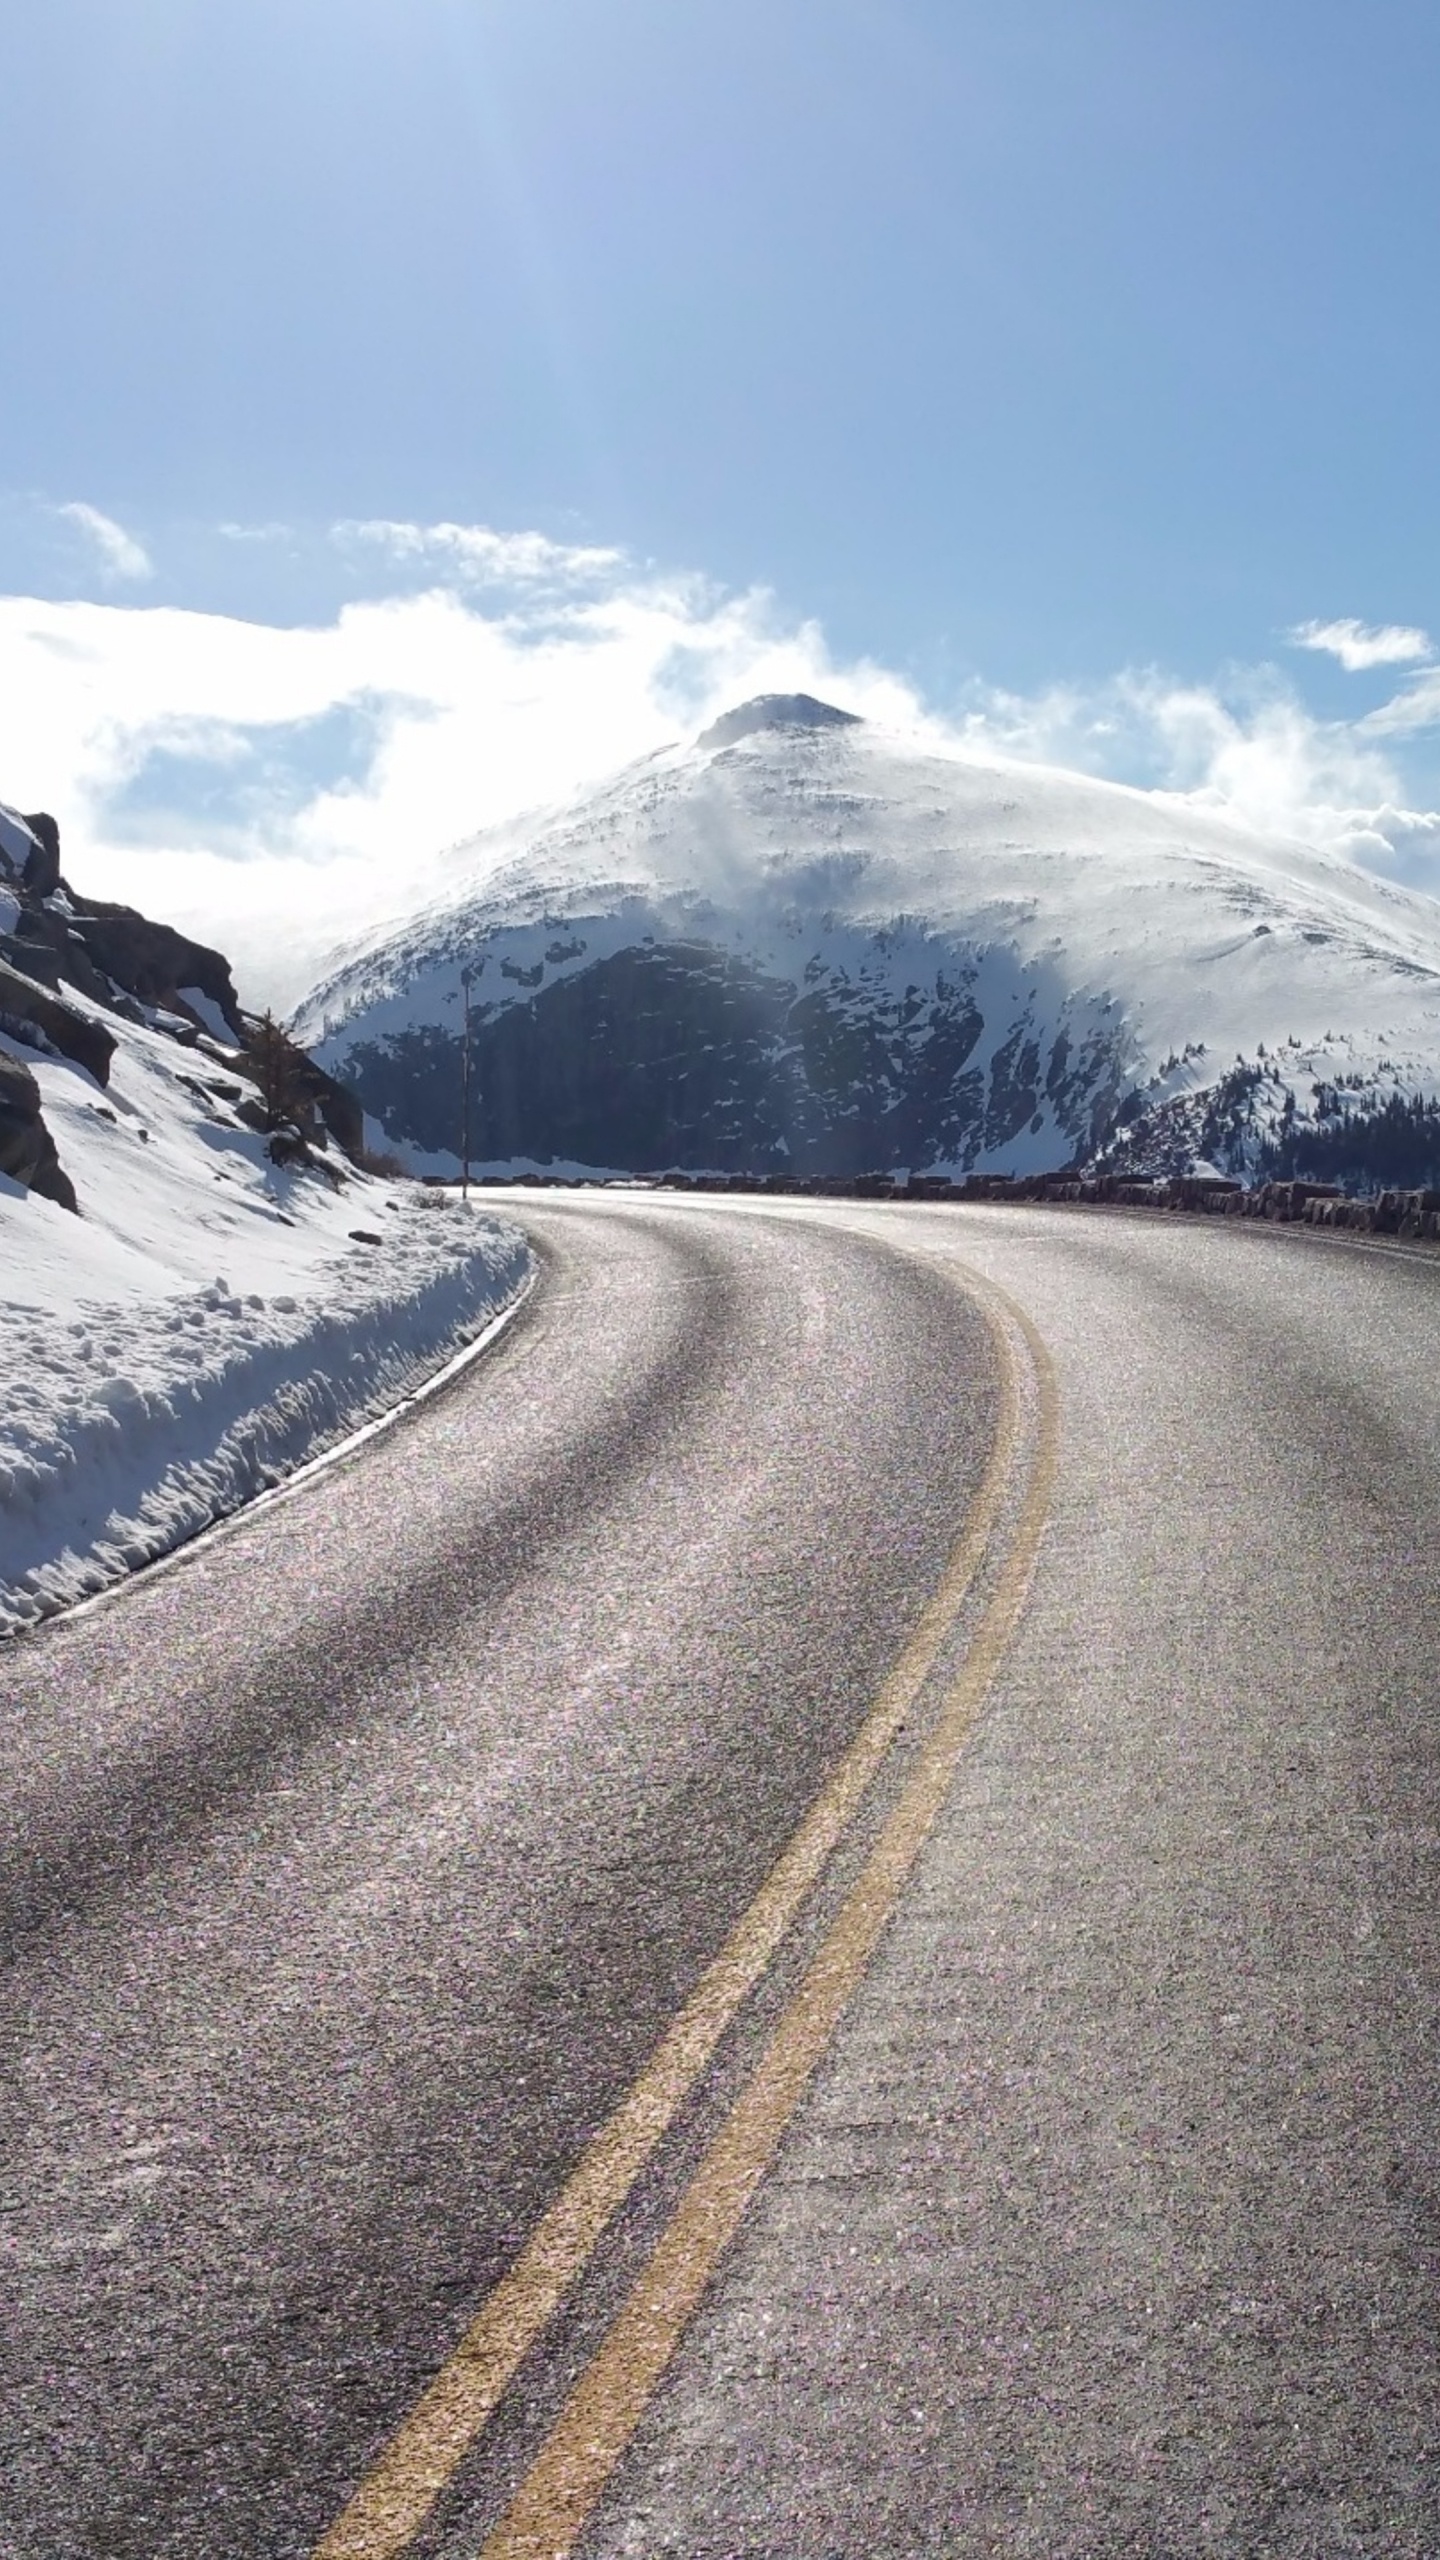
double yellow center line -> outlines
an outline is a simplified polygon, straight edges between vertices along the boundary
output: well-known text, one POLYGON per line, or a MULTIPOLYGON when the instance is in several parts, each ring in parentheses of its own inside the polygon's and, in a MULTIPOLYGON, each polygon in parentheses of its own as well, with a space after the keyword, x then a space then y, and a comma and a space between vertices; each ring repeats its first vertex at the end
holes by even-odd
POLYGON ((965 1661, 881 1835, 629 2296, 483 2550, 482 2560, 564 2560, 620 2457, 857 1986, 952 1784, 956 1765, 1022 1613, 1049 1505, 1057 1456, 1057 1400, 1049 1358, 1027 1318, 988 1284, 974 1284, 1000 1355, 1001 1397, 995 1441, 964 1531, 930 1602, 855 1741, 625 2099, 590 2144, 512 2268, 491 2292, 464 2337, 315 2550, 312 2560, 394 2560, 418 2534, 525 2358, 573 2288, 743 2003, 760 1981, 860 1806, 942 1649, 988 1551, 1027 1435, 1016 1333, 1025 1341, 1036 1398, 1029 1479, 1006 1554, 965 1661))

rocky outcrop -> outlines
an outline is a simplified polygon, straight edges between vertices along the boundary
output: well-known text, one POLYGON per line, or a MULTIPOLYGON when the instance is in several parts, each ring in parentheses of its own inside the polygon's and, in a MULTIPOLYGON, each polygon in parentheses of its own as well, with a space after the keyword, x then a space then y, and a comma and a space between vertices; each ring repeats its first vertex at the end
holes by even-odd
POLYGON ((0 837, 0 881, 7 881, 21 908, 12 930, 3 936, 3 956, 28 974, 52 984, 66 982, 86 997, 129 1015, 165 1010, 212 1033, 217 1023, 190 1000, 199 994, 238 1047, 244 1043, 240 1008, 229 965, 221 953, 123 904, 89 898, 76 891, 62 873, 59 828, 49 813, 4 813, 8 823, 0 837))
MULTIPOLYGON (((86 1070, 102 1087, 107 1081, 117 1042, 102 1024, 69 1005, 45 985, 0 960, 0 1030, 11 1041, 45 1054, 57 1055, 86 1070)), ((31 1070, 0 1041, 0 1172, 70 1211, 79 1209, 74 1186, 60 1163, 55 1141, 43 1117, 39 1086, 31 1070)))
POLYGON ((86 1069, 102 1087, 107 1083, 116 1044, 115 1037, 91 1016, 85 1015, 31 977, 0 961, 0 1027, 30 1045, 46 1044, 50 1050, 86 1069))
POLYGON ((240 1046, 243 1039, 239 1003, 227 959, 222 954, 123 905, 87 899, 69 891, 70 912, 65 939, 72 949, 76 942, 90 962, 143 1006, 192 1014, 185 991, 196 990, 216 1008, 240 1046))
POLYGON ((23 822, 35 842, 26 857, 23 872, 23 885, 34 899, 42 901, 56 892, 61 880, 59 828, 53 816, 44 812, 24 815, 23 822))
MULTIPOLYGON (((519 1001, 474 1007, 471 1032, 471 1155, 476 1162, 564 1161, 651 1173, 669 1168, 846 1176, 866 1168, 971 1161, 1043 1124, 1062 1161, 1109 1118, 1124 1064, 1115 1036, 1034 1004, 988 1048, 975 979, 958 968, 891 996, 837 967, 787 976, 708 942, 642 942, 574 969, 583 940, 564 946, 568 973, 532 990, 527 969, 519 1001)), ((349 1046, 345 1067, 367 1108, 397 1138, 430 1153, 460 1150, 462 1042, 449 1028, 424 1023, 349 1046)))
POLYGON ((285 1160, 306 1161, 311 1147, 323 1148, 332 1138, 342 1152, 357 1161, 364 1146, 364 1111, 358 1099, 323 1070, 269 1013, 245 1019, 245 1052, 239 1064, 256 1089, 251 1097, 236 1097, 237 1112, 247 1125, 267 1135, 292 1137, 299 1151, 285 1160))
MULTIPOLYGON (((242 1012, 225 955, 126 905, 83 896, 63 876, 58 825, 48 813, 21 814, 0 806, 0 966, 0 1031, 8 1034, 0 1171, 73 1209, 78 1204, 43 1119, 36 1078, 11 1054, 16 1043, 39 1054, 63 1057, 106 1085, 117 1042, 103 1020, 67 995, 225 1059, 241 1082, 233 1091, 239 1115, 269 1133, 277 1125, 275 1113, 255 1095, 246 1107, 241 1086, 260 1075, 252 1049, 260 1026, 242 1012)), ((292 1043, 288 1122, 293 1120, 299 1161, 312 1163, 332 1139, 342 1153, 358 1159, 364 1140, 363 1105, 333 1076, 292 1043)))
POLYGON ((352 1161, 358 1159, 364 1144, 364 1107, 356 1095, 330 1075, 304 1051, 297 1051, 295 1072, 302 1130, 312 1136, 323 1130, 352 1161))
POLYGON ((29 1070, 0 1046, 0 1173, 73 1212, 78 1208, 74 1188, 59 1163, 58 1154, 42 1114, 39 1087, 29 1070))

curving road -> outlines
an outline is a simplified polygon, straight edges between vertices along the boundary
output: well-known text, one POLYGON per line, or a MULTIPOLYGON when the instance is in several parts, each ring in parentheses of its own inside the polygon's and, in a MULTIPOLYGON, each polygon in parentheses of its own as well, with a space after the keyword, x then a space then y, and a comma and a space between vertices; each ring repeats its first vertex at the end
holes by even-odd
POLYGON ((0 1864, 6 1938, 3 2242, 13 2271, 0 2390, 0 2548, 10 2560, 536 2555, 1361 2554, 1440 2552, 1440 1558, 1440 1262, 1399 1250, 1110 1214, 682 1202, 618 1193, 516 1198, 546 1266, 530 1304, 479 1368, 363 1452, 106 1603, 0 1652, 7 1744, 0 1864), (782 1911, 774 1878, 798 1873, 848 1751, 864 1768, 782 1911), (658 2267, 680 2267, 699 2308, 657 2346, 658 2267), (557 2202, 611 2180, 557 2277, 557 2202), (664 2093, 654 2055, 710 2001, 664 2093), (758 2124, 798 2033, 806 2058, 758 2124))

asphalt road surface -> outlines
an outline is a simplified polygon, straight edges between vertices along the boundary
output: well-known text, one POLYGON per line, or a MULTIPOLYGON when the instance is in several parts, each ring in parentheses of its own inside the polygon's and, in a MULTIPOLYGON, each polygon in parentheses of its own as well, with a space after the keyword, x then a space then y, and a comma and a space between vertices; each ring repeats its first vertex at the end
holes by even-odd
POLYGON ((1 1651, 0 1895, 6 1931, 0 2549, 6 2560, 475 2560, 980 2554, 1440 2555, 1440 1362, 1440 1260, 1403 1249, 1108 1213, 684 1202, 619 1193, 519 1199, 546 1266, 529 1305, 475 1370, 361 1453, 104 1604, 1 1651))

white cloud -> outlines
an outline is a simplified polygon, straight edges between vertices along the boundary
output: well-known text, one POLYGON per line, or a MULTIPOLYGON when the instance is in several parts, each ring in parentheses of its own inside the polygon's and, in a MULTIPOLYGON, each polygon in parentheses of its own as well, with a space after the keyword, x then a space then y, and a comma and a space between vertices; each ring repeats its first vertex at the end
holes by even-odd
POLYGON ((332 529, 332 537, 342 549, 370 549, 398 565, 430 567, 480 585, 578 585, 609 576, 623 567, 623 554, 608 547, 562 545, 536 532, 500 533, 489 527, 442 522, 426 525, 385 519, 340 521, 332 529))
POLYGON ((1286 635, 1292 646, 1334 656, 1349 673, 1429 659, 1433 654, 1433 644, 1426 632, 1418 627, 1393 625, 1371 627, 1352 617, 1325 622, 1310 620, 1295 627, 1286 635))
POLYGON ((283 1004, 301 995, 337 940, 414 904, 443 880, 442 850, 485 824, 563 800, 627 761, 697 731, 722 709, 757 692, 807 690, 951 749, 1053 762, 1226 807, 1251 824, 1301 837, 1423 886, 1440 886, 1440 815, 1413 806, 1395 755, 1422 727, 1440 727, 1440 671, 1422 672, 1384 708, 1352 723, 1318 721, 1274 671, 1241 671, 1218 686, 1184 685, 1150 669, 1027 696, 977 687, 952 720, 941 721, 901 678, 865 661, 837 665, 816 625, 787 623, 763 591, 729 597, 698 579, 648 577, 612 554, 479 527, 388 527, 349 534, 379 590, 323 622, 288 628, 182 608, 0 597, 0 700, 6 714, 0 797, 59 817, 68 868, 82 889, 128 899, 229 949, 249 1000, 283 1004), (428 573, 420 592, 402 574, 418 562, 428 573))
POLYGON ((215 529, 225 542, 245 545, 256 544, 293 543, 295 530, 287 523, 279 521, 250 524, 232 521, 222 521, 215 529))
POLYGON ((1400 739, 1417 735, 1440 726, 1440 670, 1420 669, 1402 691, 1366 715, 1355 726, 1366 736, 1400 739))
POLYGON ((442 849, 483 825, 530 807, 555 804, 625 761, 692 732, 730 703, 758 690, 820 689, 881 718, 920 720, 920 708, 900 681, 866 665, 837 672, 813 626, 784 628, 765 594, 723 598, 693 581, 616 581, 603 591, 489 613, 452 586, 352 603, 325 625, 286 629, 190 610, 0 598, 0 698, 9 713, 1 794, 22 806, 51 808, 61 823, 67 867, 82 888, 131 900, 229 948, 255 997, 281 1003, 305 991, 321 956, 354 927, 408 906, 433 877, 442 849), (308 775, 314 744, 351 714, 357 743, 348 763, 308 775), (178 772, 193 800, 168 798, 178 772))
POLYGON ((979 690, 964 721, 964 734, 973 744, 1226 804, 1247 821, 1264 828, 1304 832, 1306 813, 1345 802, 1378 800, 1398 790, 1397 777, 1384 750, 1366 740, 1363 723, 1321 723, 1271 672, 1243 671, 1228 688, 1180 683, 1156 670, 1128 670, 1099 686, 1059 686, 1031 697, 979 690))
POLYGON ((1195 800, 1268 834, 1288 835, 1433 893, 1440 891, 1440 813, 1407 807, 1403 780, 1384 741, 1440 726, 1440 671, 1397 698, 1397 702, 1354 722, 1320 721, 1271 670, 1240 671, 1226 688, 1178 683, 1156 670, 1130 670, 1097 687, 1059 686, 1030 697, 977 687, 960 732, 972 748, 1065 766, 1195 800))
POLYGON ((102 576, 108 581, 126 582, 147 580, 154 575, 153 565, 143 546, 114 520, 82 500, 60 504, 55 511, 60 517, 73 524, 88 538, 94 548, 102 576))

